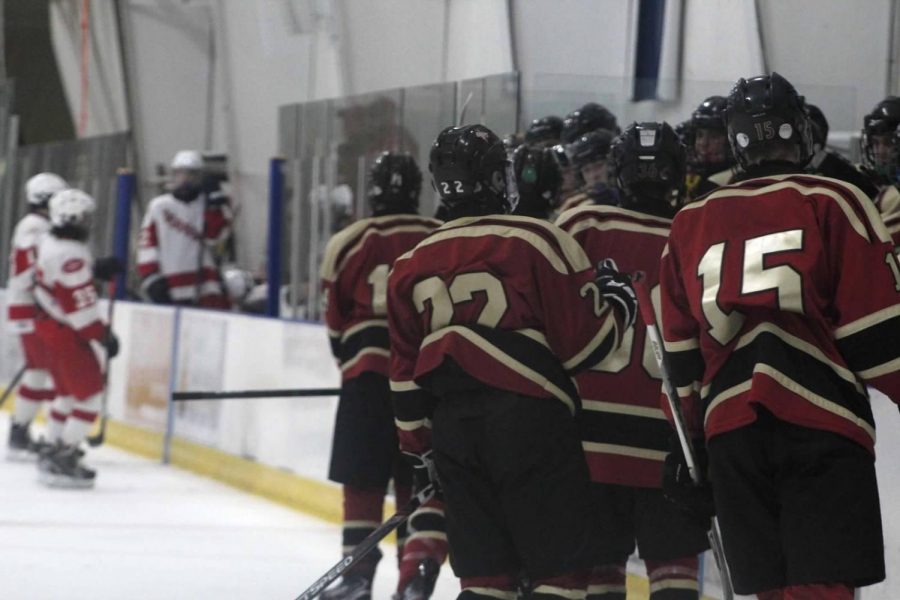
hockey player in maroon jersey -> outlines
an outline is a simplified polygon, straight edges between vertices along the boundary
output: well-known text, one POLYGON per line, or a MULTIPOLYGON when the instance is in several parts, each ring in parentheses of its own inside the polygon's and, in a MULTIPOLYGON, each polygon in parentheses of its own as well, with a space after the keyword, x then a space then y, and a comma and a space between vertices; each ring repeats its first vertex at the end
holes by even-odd
MULTIPOLYGON (((865 385, 873 385, 897 402, 900 398, 900 270, 889 235, 870 200, 856 187, 835 179, 801 174, 813 147, 804 102, 789 82, 776 74, 738 81, 728 99, 726 114, 730 144, 744 172, 743 181, 720 188, 676 214, 660 268, 661 303, 664 343, 701 462, 708 456, 709 476, 735 591, 764 598, 850 600, 856 588, 880 581, 885 577, 881 521, 874 463, 875 426, 865 385)), ((697 507, 702 506, 679 454, 668 458, 664 484, 673 498, 682 493, 697 507)))
POLYGON ((576 241, 552 224, 534 218, 506 215, 515 208, 515 195, 507 192, 507 182, 513 178, 500 138, 481 125, 448 128, 440 133, 430 153, 430 171, 451 220, 394 263, 388 286, 388 312, 391 340, 391 386, 401 449, 417 458, 419 478, 430 479, 435 471, 447 505, 447 530, 454 572, 461 578, 461 598, 512 598, 521 572, 532 583, 531 598, 572 598, 583 594, 591 561, 588 533, 591 516, 586 468, 573 417, 580 403, 570 375, 599 362, 614 351, 634 317, 635 299, 628 278, 607 267, 597 273, 576 241))
POLYGON ((611 142, 615 136, 613 132, 603 129, 599 129, 586 134, 571 144, 568 149, 568 153, 573 165, 578 171, 583 184, 579 190, 566 198, 560 207, 560 213, 581 206, 593 204, 616 205, 619 200, 618 191, 608 178, 608 160, 611 142))
MULTIPOLYGON (((48 203, 53 194, 67 187, 66 182, 56 174, 45 172, 32 176, 26 183, 25 189, 29 212, 18 222, 13 232, 7 288, 7 325, 10 331, 19 338, 25 361, 25 371, 18 389, 10 427, 7 456, 8 460, 23 460, 35 457, 42 446, 40 442, 32 440, 29 433, 29 426, 38 413, 42 405, 48 405, 56 396, 54 385, 48 369, 47 351, 35 331, 34 269, 37 257, 38 246, 51 227, 48 210, 48 203)), ((61 430, 61 425, 51 419, 46 440, 55 443, 61 430)))
POLYGON ((203 189, 203 159, 198 151, 184 150, 177 153, 171 165, 174 179, 172 192, 151 199, 142 223, 137 263, 142 282, 142 290, 152 302, 159 304, 197 305, 212 308, 228 308, 229 304, 214 255, 217 248, 227 240, 230 234, 232 217, 228 198, 220 190, 210 191, 203 189))
POLYGON ((35 321, 36 332, 48 351, 50 372, 56 385, 58 397, 53 406, 53 420, 64 421, 56 446, 42 453, 39 464, 42 482, 53 487, 93 487, 95 478, 95 471, 83 465, 80 445, 87 435, 100 409, 104 385, 103 364, 118 353, 118 341, 100 316, 94 284, 94 261, 86 242, 89 234, 91 217, 96 207, 93 198, 78 189, 66 189, 54 194, 49 204, 51 230, 40 243, 35 270, 35 298, 38 309, 35 321))
MULTIPOLYGON (((374 216, 355 222, 332 237, 326 248, 321 268, 321 277, 326 300, 326 322, 333 352, 342 372, 341 396, 336 418, 329 478, 343 485, 344 503, 343 549, 346 554, 380 525, 388 482, 393 478, 398 506, 410 499, 411 471, 399 454, 388 383, 389 347, 386 301, 388 274, 396 258, 409 250, 441 224, 437 221, 417 215, 422 176, 414 160, 409 154, 385 152, 375 160, 369 175, 368 199, 374 216)), ((337 585, 323 594, 324 598, 362 600, 370 597, 373 577, 382 554, 376 549, 337 585)), ((415 577, 419 561, 406 565, 402 585, 407 585, 415 577)), ((403 535, 399 539, 398 557, 402 551, 403 535)), ((437 555, 441 560, 446 551, 438 549, 437 555)))
POLYGON ((514 214, 522 216, 527 216, 547 220, 558 206, 558 199, 561 182, 561 172, 550 148, 542 148, 523 145, 516 148, 512 155, 512 166, 516 181, 518 196, 518 202, 514 214))
MULTIPOLYGON (((698 600, 698 553, 708 548, 705 524, 664 498, 662 487, 662 469, 672 431, 659 404, 660 378, 642 326, 628 330, 621 347, 601 366, 575 376, 583 403, 578 425, 592 481, 592 497, 597 526, 594 536, 601 549, 588 589, 588 600, 624 600, 626 596, 626 562, 637 545, 641 559, 645 560, 652 600, 698 600)), ((643 271, 651 288, 658 284, 659 260, 676 208, 671 199, 683 193, 685 170, 685 149, 668 123, 643 123, 630 125, 612 144, 609 161, 610 177, 620 191, 620 207, 589 205, 564 212, 556 223, 579 242, 592 262, 611 256, 625 272, 643 271)))
POLYGON ((715 189, 728 183, 734 175, 735 161, 728 143, 724 117, 726 98, 719 96, 709 96, 693 112, 689 121, 689 125, 685 128, 688 164, 688 173, 686 177, 686 202, 690 202, 715 189))
POLYGON ((900 97, 889 96, 877 104, 864 118, 860 144, 862 152, 862 169, 875 183, 879 189, 874 201, 894 242, 895 247, 900 247, 900 145, 896 144, 900 136, 897 132, 900 122, 900 97))

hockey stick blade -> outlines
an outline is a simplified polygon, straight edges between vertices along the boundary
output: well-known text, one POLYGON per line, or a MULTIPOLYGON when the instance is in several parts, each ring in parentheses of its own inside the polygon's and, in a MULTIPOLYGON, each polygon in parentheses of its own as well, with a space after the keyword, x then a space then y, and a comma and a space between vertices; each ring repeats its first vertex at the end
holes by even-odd
POLYGON ((17 372, 14 377, 8 385, 0 398, 0 407, 4 406, 3 405, 12 393, 12 392, 16 387, 26 371, 27 365, 23 365, 17 372))
POLYGON ((367 554, 377 546, 379 542, 406 521, 414 511, 427 502, 434 494, 434 488, 430 485, 419 492, 405 505, 353 549, 351 553, 338 562, 304 592, 295 598, 295 600, 312 600, 320 594, 333 582, 339 577, 351 569, 367 554))
MULTIPOLYGON (((663 386, 673 418, 674 424, 691 477, 695 484, 700 485, 703 476, 697 465, 693 448, 685 425, 678 394, 671 379, 671 373, 665 356, 662 338, 658 326, 650 290, 643 272, 636 272, 632 278, 633 285, 638 299, 639 308, 647 330, 647 339, 650 343, 663 380, 663 386)), ((720 573, 723 592, 723 600, 733 600, 734 594, 730 572, 725 555, 720 531, 717 520, 714 516, 710 521, 708 536, 715 560, 720 573)))

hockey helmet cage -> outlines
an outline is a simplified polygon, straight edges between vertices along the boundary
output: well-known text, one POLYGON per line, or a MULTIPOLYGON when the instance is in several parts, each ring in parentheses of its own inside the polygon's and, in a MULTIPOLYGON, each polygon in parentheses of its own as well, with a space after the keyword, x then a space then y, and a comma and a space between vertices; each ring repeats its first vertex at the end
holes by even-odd
POLYGON ((429 169, 432 175, 434 187, 453 218, 466 214, 470 215, 508 213, 515 208, 513 194, 508 194, 507 181, 510 171, 506 153, 503 143, 494 132, 482 125, 448 126, 437 137, 430 151, 429 169))
POLYGON ((616 117, 606 108, 596 103, 588 103, 580 108, 568 114, 564 120, 561 135, 561 141, 566 144, 572 143, 585 134, 598 129, 605 129, 617 134, 621 131, 617 123, 616 117))
POLYGON ((610 178, 620 190, 624 205, 648 206, 651 202, 655 213, 666 216, 673 212, 671 201, 674 191, 680 199, 683 192, 686 172, 686 160, 685 149, 674 130, 668 123, 644 122, 631 125, 612 142, 609 161, 610 178))
POLYGON ((559 192, 562 182, 562 174, 550 148, 533 148, 523 145, 516 149, 512 158, 512 163, 519 200, 514 214, 546 219, 557 206, 559 192))
POLYGON ((387 214, 417 213, 422 182, 422 174, 414 158, 409 153, 389 152, 383 152, 374 162, 369 172, 369 179, 368 198, 373 214, 377 216, 387 214))
POLYGON ((28 179, 25 186, 26 198, 29 205, 34 208, 45 208, 54 194, 69 187, 67 183, 63 178, 53 173, 47 172, 43 172, 35 175, 28 179))
POLYGON ((811 129, 806 112, 804 97, 799 95, 791 83, 774 71, 773 74, 738 80, 727 99, 726 118, 728 136, 734 156, 742 168, 768 160, 769 151, 775 148, 792 146, 799 149, 798 158, 789 161, 804 166, 812 156, 813 150, 811 129))

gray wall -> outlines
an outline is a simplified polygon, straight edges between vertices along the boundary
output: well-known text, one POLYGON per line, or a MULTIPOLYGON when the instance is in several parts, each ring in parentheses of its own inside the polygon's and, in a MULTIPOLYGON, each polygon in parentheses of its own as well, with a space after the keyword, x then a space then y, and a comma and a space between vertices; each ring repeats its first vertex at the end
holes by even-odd
MULTIPOLYGON (((674 93, 666 102, 629 102, 637 0, 512 0, 512 13, 517 55, 511 56, 507 0, 122 0, 128 73, 136 110, 132 122, 139 146, 138 154, 145 179, 152 175, 155 163, 168 161, 178 148, 205 147, 231 154, 235 196, 241 207, 240 258, 244 266, 258 268, 263 262, 267 160, 278 148, 277 107, 289 103, 405 86, 483 76, 517 68, 522 72, 522 119, 567 111, 588 100, 599 100, 620 114, 620 120, 660 118, 679 122, 706 95, 726 93, 737 77, 760 74, 766 67, 780 71, 826 111, 835 129, 857 129, 862 115, 886 93, 892 0, 682 0, 684 21, 681 49, 681 80, 670 82, 674 93)), ((70 58, 60 62, 65 72, 78 64, 70 58)), ((57 5, 78 5, 77 0, 52 0, 57 5)), ((110 25, 94 22, 96 36, 110 25)), ((118 114, 106 127, 122 127, 118 114)), ((67 88, 78 81, 64 74, 67 88)))

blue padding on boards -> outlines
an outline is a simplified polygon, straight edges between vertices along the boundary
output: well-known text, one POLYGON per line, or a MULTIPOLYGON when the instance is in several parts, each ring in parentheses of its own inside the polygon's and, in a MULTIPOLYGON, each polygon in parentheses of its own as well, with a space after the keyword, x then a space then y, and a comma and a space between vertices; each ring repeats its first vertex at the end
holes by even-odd
MULTIPOLYGON (((120 260, 123 265, 128 265, 131 219, 131 204, 136 188, 136 179, 134 171, 123 169, 117 175, 117 193, 113 237, 113 255, 120 260)), ((126 299, 126 277, 127 273, 123 272, 115 277, 115 299, 126 299)))
POLYGON ((269 209, 267 259, 267 294, 266 315, 278 318, 280 311, 280 294, 282 275, 282 248, 284 209, 283 195, 284 191, 283 158, 274 158, 270 160, 269 181, 269 209))
POLYGON ((639 0, 637 41, 634 80, 633 101, 656 99, 659 74, 664 26, 665 8, 666 0, 639 0))

